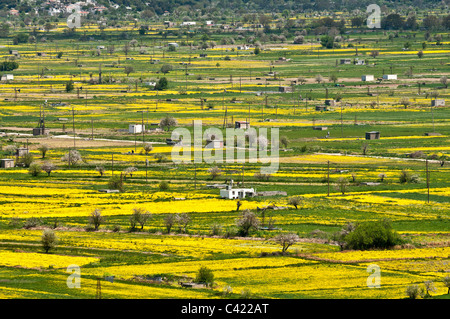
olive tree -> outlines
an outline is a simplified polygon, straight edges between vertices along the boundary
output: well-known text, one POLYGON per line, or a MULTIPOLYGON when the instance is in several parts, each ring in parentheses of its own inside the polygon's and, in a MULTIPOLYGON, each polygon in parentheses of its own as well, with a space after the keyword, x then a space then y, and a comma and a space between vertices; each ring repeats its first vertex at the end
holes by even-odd
POLYGON ((299 196, 294 196, 296 197, 292 197, 288 200, 288 204, 294 206, 296 210, 297 208, 298 210, 298 207, 301 203, 302 202, 302 198, 299 196))
POLYGON ((89 216, 89 223, 93 225, 94 226, 94 230, 96 231, 98 230, 100 225, 104 222, 104 218, 101 213, 101 210, 99 209, 95 209, 89 216))
POLYGON ((167 129, 167 131, 169 131, 171 127, 175 126, 178 124, 176 119, 171 116, 167 115, 162 119, 160 121, 159 126, 164 129, 168 128, 167 129))
POLYGON ((57 238, 53 230, 47 229, 45 230, 44 230, 42 235, 41 238, 41 243, 45 253, 47 253, 52 249, 56 247, 57 242, 57 238))
POLYGON ((259 221, 255 213, 250 211, 251 210, 244 210, 240 215, 240 216, 236 221, 236 226, 238 227, 238 231, 241 236, 248 236, 251 230, 253 229, 257 229, 259 225, 259 221))
POLYGON ((141 225, 141 229, 142 231, 144 227, 148 220, 152 218, 152 217, 151 213, 147 211, 143 208, 133 208, 133 213, 130 217, 130 222, 132 231, 133 230, 135 230, 137 224, 141 225))
POLYGON ((45 144, 43 144, 39 146, 38 149, 41 154, 42 158, 45 158, 47 151, 48 153, 49 147, 45 144))

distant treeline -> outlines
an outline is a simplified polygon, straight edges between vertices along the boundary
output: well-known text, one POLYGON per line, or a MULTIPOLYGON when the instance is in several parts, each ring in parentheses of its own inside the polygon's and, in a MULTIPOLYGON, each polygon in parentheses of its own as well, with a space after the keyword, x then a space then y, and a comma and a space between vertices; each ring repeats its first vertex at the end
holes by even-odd
MULTIPOLYGON (((375 3, 381 7, 385 7, 396 10, 412 8, 416 8, 421 10, 433 8, 439 8, 450 4, 450 0, 380 0, 375 2, 372 0, 96 0, 97 4, 102 5, 108 8, 114 4, 120 5, 122 9, 129 7, 137 11, 151 10, 160 15, 167 11, 171 13, 179 9, 188 11, 199 9, 202 15, 211 13, 222 12, 227 9, 237 12, 263 12, 268 13, 288 10, 294 13, 298 13, 308 11, 326 11, 330 12, 346 10, 351 11, 357 9, 365 12, 365 8, 370 4, 375 3)), ((2 0, 0 3, 0 10, 7 10, 13 8, 17 9, 22 12, 30 12, 37 7, 46 7, 47 1, 41 0, 36 0, 35 3, 13 0, 2 0)), ((70 1, 60 0, 64 3, 70 3, 70 1)))

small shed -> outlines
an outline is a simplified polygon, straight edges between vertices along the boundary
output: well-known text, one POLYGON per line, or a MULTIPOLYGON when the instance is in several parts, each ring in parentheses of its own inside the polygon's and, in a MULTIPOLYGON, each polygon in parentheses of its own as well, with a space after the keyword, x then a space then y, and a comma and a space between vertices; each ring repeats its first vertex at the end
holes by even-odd
POLYGON ((362 75, 361 78, 362 81, 374 81, 374 76, 372 75, 362 75))
POLYGON ((249 129, 250 127, 250 123, 246 121, 236 121, 235 124, 235 128, 238 129, 249 129))
POLYGON ((340 59, 340 64, 351 64, 351 59, 345 58, 347 59, 340 59))
POLYGON ((12 74, 5 74, 1 76, 1 81, 15 80, 14 79, 14 75, 12 74))
POLYGON ((145 125, 139 124, 130 124, 129 127, 129 133, 142 133, 143 130, 145 130, 145 125))
POLYGON ((316 107, 315 105, 315 110, 318 111, 328 111, 328 109, 326 105, 317 105, 316 107))
POLYGON ((387 74, 383 75, 383 80, 397 80, 397 75, 395 74, 387 74))
POLYGON ((14 167, 14 160, 12 159, 0 159, 0 168, 10 168, 14 167))
POLYGON ((323 131, 328 130, 328 127, 324 126, 315 126, 314 125, 313 130, 318 130, 323 131))
POLYGON ((32 134, 34 135, 32 136, 36 136, 43 135, 47 134, 47 130, 45 128, 41 127, 35 127, 37 128, 33 128, 32 134))
POLYGON ((280 86, 279 88, 279 92, 283 93, 292 92, 293 92, 293 90, 291 86, 280 86))
POLYGON ((365 60, 356 59, 355 61, 355 65, 365 65, 365 60))
POLYGON ((39 52, 38 51, 37 56, 44 57, 48 56, 47 55, 47 53, 43 52, 39 52))
POLYGON ((336 100, 332 100, 328 99, 326 100, 325 101, 325 105, 328 106, 336 106, 336 100))
POLYGON ((17 51, 19 50, 9 50, 9 53, 12 55, 16 56, 20 56, 19 52, 17 51))
POLYGON ((29 153, 29 152, 28 148, 19 148, 16 150, 16 154, 15 155, 19 157, 20 157, 29 153))
POLYGON ((222 140, 208 139, 207 138, 205 148, 207 148, 218 149, 223 148, 224 144, 222 140))
POLYGON ((436 99, 431 101, 431 106, 435 107, 440 106, 445 106, 445 100, 443 99, 436 99))
POLYGON ((168 47, 169 46, 179 47, 179 44, 174 42, 170 42, 172 43, 168 43, 168 47))
POLYGON ((380 132, 378 131, 373 131, 369 132, 366 132, 365 137, 366 140, 369 140, 380 139, 380 132))

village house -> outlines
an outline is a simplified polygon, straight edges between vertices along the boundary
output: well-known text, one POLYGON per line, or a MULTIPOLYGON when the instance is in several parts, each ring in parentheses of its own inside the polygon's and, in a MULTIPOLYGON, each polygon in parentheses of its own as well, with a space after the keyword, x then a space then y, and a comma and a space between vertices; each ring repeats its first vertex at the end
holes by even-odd
POLYGON ((326 106, 336 106, 336 100, 335 100, 328 99, 324 101, 326 106))
POLYGON ((280 86, 279 88, 279 92, 284 93, 293 92, 293 88, 290 86, 280 86))
POLYGON ((383 80, 397 80, 397 75, 395 74, 386 74, 382 76, 383 80))
POLYGON ((250 123, 246 121, 236 121, 235 124, 235 129, 249 129, 250 127, 250 123))
POLYGON ((181 25, 182 26, 195 26, 196 24, 196 22, 190 21, 184 21, 186 22, 182 22, 181 25))
POLYGON ((223 148, 224 144, 222 140, 208 139, 207 138, 205 148, 218 149, 219 149, 223 148))
POLYGON ((145 130, 145 125, 139 124, 131 124, 130 123, 128 132, 131 133, 142 133, 143 130, 145 130))
POLYGON ((362 75, 361 80, 364 81, 374 81, 374 76, 372 75, 362 75))
POLYGON ((225 189, 221 189, 220 192, 220 196, 221 198, 232 199, 243 199, 247 197, 252 197, 256 195, 254 188, 233 188, 233 181, 231 181, 230 185, 227 185, 225 189))
POLYGON ((445 106, 445 100, 443 99, 436 99, 431 101, 431 106, 434 107, 441 106, 445 106))
POLYGON ((0 168, 10 168, 14 167, 14 160, 12 159, 0 159, 0 168))
POLYGON ((1 81, 5 81, 14 80, 14 75, 12 74, 5 74, 1 76, 1 81))
POLYGON ((365 137, 366 140, 369 140, 380 139, 380 132, 378 131, 373 131, 369 132, 366 132, 365 137))
POLYGON ((17 148, 15 156, 16 155, 18 157, 20 157, 29 153, 29 152, 28 148, 17 148))

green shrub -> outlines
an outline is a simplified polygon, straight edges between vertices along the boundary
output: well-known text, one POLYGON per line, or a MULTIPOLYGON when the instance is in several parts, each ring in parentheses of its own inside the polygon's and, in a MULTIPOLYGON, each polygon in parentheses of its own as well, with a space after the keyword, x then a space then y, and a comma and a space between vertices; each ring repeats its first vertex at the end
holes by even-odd
POLYGON ((398 233, 394 230, 393 230, 389 220, 383 220, 382 221, 368 222, 357 224, 354 230, 347 234, 344 238, 346 248, 351 249, 365 250, 375 248, 381 248, 383 249, 390 248, 396 245, 404 243, 403 241, 398 233))
POLYGON ((108 185, 109 189, 116 189, 123 193, 124 189, 124 185, 122 173, 120 176, 116 175, 112 176, 108 182, 108 185))
POLYGON ((32 164, 29 168, 28 172, 34 177, 38 176, 41 172, 42 170, 40 165, 38 164, 32 164))
POLYGON ((41 239, 42 246, 45 252, 48 253, 50 249, 52 249, 56 247, 57 242, 57 238, 55 234, 52 230, 48 229, 47 229, 43 231, 43 233, 41 239))
POLYGON ((207 268, 206 266, 201 266, 203 267, 200 267, 196 276, 195 281, 197 283, 203 283, 207 285, 207 286, 211 286, 214 282, 214 275, 211 269, 207 268))
POLYGON ((39 226, 40 224, 40 220, 37 218, 33 217, 26 220, 23 227, 26 229, 28 229, 39 226))

